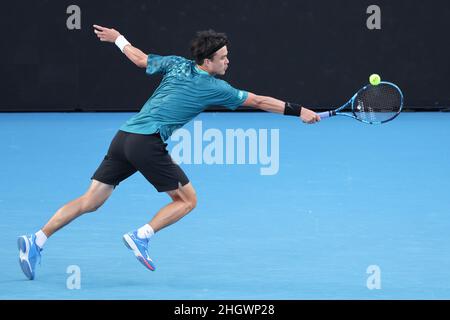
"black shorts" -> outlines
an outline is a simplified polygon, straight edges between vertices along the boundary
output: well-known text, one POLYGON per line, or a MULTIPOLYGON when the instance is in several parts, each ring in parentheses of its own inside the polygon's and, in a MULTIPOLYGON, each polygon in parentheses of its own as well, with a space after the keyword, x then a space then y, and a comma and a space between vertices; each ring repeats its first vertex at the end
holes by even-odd
POLYGON ((91 179, 94 179, 106 184, 117 186, 119 183, 138 171, 160 192, 170 191, 178 188, 180 184, 183 186, 190 182, 183 171, 172 159, 166 149, 167 144, 163 142, 159 134, 135 134, 122 131, 118 131, 112 141, 106 156, 94 174, 91 179))

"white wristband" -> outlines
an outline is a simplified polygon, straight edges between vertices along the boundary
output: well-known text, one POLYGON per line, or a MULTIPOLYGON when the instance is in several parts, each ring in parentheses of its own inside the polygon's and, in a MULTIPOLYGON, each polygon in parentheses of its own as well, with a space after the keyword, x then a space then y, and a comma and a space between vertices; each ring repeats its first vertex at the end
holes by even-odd
POLYGON ((123 52, 125 46, 129 44, 130 44, 125 38, 123 35, 121 35, 115 40, 115 44, 119 47, 119 49, 123 52))

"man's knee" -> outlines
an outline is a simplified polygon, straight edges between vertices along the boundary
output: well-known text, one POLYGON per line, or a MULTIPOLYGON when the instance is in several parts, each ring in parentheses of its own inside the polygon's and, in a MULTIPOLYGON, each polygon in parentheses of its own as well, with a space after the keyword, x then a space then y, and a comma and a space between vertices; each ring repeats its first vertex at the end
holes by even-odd
POLYGON ((169 195, 175 203, 177 201, 183 203, 186 213, 191 211, 194 210, 197 205, 197 196, 194 189, 190 183, 189 184, 180 188, 179 189, 168 192, 169 195))
POLYGON ((187 208, 188 212, 192 211, 197 205, 197 198, 195 194, 194 195, 189 197, 186 201, 187 208))
POLYGON ((81 204, 81 211, 87 213, 96 211, 102 206, 106 199, 105 200, 97 199, 94 197, 89 195, 85 195, 80 198, 81 204))
POLYGON ((93 180, 91 185, 88 191, 84 195, 79 198, 81 205, 81 212, 92 212, 96 211, 100 208, 113 192, 114 188, 113 186, 105 184, 95 180, 93 180))
POLYGON ((174 201, 182 202, 184 210, 186 213, 186 214, 190 212, 196 207, 197 203, 197 199, 195 195, 193 196, 192 196, 181 198, 175 198, 174 201))

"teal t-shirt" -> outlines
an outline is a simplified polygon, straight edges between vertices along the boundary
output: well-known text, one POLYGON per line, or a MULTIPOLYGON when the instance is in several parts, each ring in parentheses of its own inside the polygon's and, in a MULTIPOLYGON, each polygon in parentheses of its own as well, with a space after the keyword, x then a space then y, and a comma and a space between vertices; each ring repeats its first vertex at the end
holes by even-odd
POLYGON ((141 134, 151 134, 159 132, 164 141, 168 139, 175 130, 186 124, 209 106, 213 105, 222 106, 234 110, 241 105, 247 98, 248 92, 236 89, 223 80, 217 79, 197 67, 195 61, 189 60, 179 56, 162 56, 149 54, 147 64, 146 73, 150 75, 159 73, 164 76, 159 86, 137 114, 130 118, 125 124, 119 128, 123 131, 141 134))

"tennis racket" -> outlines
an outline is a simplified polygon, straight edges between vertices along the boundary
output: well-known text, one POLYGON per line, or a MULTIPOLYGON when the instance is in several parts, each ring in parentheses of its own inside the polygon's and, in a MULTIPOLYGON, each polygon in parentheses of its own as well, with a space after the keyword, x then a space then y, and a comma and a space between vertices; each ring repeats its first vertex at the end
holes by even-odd
POLYGON ((381 82, 377 85, 373 85, 369 84, 360 89, 349 101, 340 107, 334 110, 318 113, 321 119, 339 115, 342 116, 347 116, 368 124, 380 124, 385 123, 394 119, 400 114, 403 106, 403 95, 399 87, 392 83, 388 82, 381 82), (347 110, 349 106, 351 110, 347 110))

